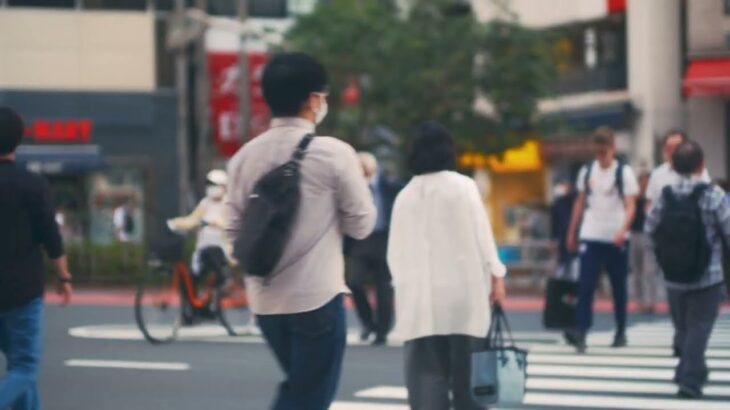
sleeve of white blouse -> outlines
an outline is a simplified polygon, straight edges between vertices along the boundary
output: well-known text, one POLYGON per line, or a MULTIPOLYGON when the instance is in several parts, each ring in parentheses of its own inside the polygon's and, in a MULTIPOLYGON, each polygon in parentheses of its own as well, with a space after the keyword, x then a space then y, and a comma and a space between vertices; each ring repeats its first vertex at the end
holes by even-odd
POLYGON ((402 273, 402 258, 403 246, 405 246, 406 239, 404 233, 404 220, 408 215, 403 213, 402 206, 402 201, 398 197, 395 202, 391 218, 387 254, 387 260, 390 271, 394 281, 398 282, 402 273))
POLYGON ((493 276, 502 277, 506 276, 506 268, 499 258, 498 252, 491 225, 482 199, 475 181, 469 181, 467 187, 468 199, 474 222, 475 233, 485 270, 493 276))

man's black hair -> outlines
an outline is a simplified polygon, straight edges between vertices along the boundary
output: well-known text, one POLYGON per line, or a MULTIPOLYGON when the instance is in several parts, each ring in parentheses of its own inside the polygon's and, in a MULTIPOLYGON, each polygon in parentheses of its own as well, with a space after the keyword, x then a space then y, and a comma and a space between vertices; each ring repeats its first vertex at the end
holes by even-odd
POLYGON ((456 169, 456 151, 453 137, 446 128, 439 123, 434 121, 427 121, 417 126, 415 130, 408 157, 409 168, 413 174, 418 175, 456 169))
POLYGON ((681 138, 681 142, 683 143, 688 141, 688 137, 685 131, 682 130, 677 128, 673 128, 675 129, 671 129, 665 133, 663 138, 662 139, 662 145, 666 145, 667 141, 672 137, 678 134, 681 138))
POLYGON ((698 171, 703 164, 704 160, 704 154, 700 145, 694 141, 686 141, 679 145, 676 149, 672 157, 672 164, 673 168, 678 174, 686 176, 693 174, 698 171))
POLYGON ((298 116, 312 92, 326 92, 328 80, 325 68, 315 59, 307 54, 295 52, 276 53, 265 66, 262 77, 263 95, 272 112, 274 117, 287 117, 298 116))
POLYGON ((0 107, 0 155, 6 155, 14 153, 16 149, 22 140, 24 132, 24 123, 18 114, 9 107, 0 107))

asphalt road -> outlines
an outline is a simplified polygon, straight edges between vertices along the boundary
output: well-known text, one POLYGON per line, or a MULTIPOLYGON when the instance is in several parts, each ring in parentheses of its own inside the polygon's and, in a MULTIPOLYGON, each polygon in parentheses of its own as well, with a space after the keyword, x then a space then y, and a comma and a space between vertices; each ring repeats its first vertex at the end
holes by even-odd
MULTIPOLYGON (((40 387, 44 410, 104 410, 153 409, 263 410, 268 408, 281 375, 273 358, 264 344, 249 340, 245 343, 230 338, 186 339, 167 345, 151 345, 141 340, 101 339, 70 336, 69 330, 88 326, 117 325, 134 331, 131 307, 81 306, 62 307, 51 305, 46 307, 44 340, 45 348, 40 387), (148 364, 152 369, 137 369, 148 364)), ((638 342, 637 352, 627 350, 619 356, 612 351, 577 358, 559 342, 559 335, 541 331, 539 311, 510 313, 510 323, 525 345, 531 344, 531 338, 540 339, 547 352, 531 353, 530 370, 534 367, 537 390, 531 390, 530 404, 523 408, 543 409, 558 408, 584 408, 582 403, 565 404, 561 396, 580 397, 591 394, 607 403, 628 397, 630 401, 615 408, 684 409, 702 410, 730 408, 730 372, 722 372, 716 386, 717 394, 702 403, 708 407, 685 404, 647 408, 636 400, 651 399, 655 404, 672 398, 667 373, 668 347, 664 342, 669 339, 663 316, 633 318, 640 328, 630 340, 638 342), (566 392, 565 384, 585 382, 580 369, 605 368, 607 362, 617 361, 618 369, 648 368, 646 381, 632 374, 618 374, 612 382, 618 391, 591 392, 589 383, 576 392, 566 392), (626 392, 630 380, 665 384, 655 392, 626 392), (553 375, 553 363, 577 363, 578 373, 570 375, 570 367, 557 369, 553 375), (644 365, 642 350, 660 356, 644 365), (656 370, 664 372, 657 375, 650 372, 656 370)), ((347 351, 337 402, 333 410, 402 410, 407 408, 403 399, 402 349, 398 347, 350 346, 347 351)), ((606 345, 612 323, 611 314, 598 314, 596 320, 596 345, 606 345)), ((718 349, 719 366, 730 366, 723 357, 730 356, 730 337, 722 333, 715 345, 726 349, 718 349)), ((584 376, 601 383, 602 374, 584 376)), ((585 408, 614 408, 612 404, 604 406, 594 404, 585 408)), ((356 331, 356 321, 350 317, 352 332, 356 331)))

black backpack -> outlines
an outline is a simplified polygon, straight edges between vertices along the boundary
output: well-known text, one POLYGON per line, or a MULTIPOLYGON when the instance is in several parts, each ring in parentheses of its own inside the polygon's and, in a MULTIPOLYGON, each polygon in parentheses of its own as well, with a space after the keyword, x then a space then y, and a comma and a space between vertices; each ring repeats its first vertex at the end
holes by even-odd
POLYGON ((290 160, 266 174, 256 183, 250 195, 242 217, 239 234, 234 242, 233 255, 247 274, 258 277, 268 277, 279 262, 290 236, 300 204, 300 164, 314 135, 308 133, 301 141, 290 160))
MULTIPOLYGON (((622 200, 624 199, 624 187, 623 172, 625 164, 621 160, 617 160, 618 164, 616 169, 615 180, 616 187, 619 195, 622 200)), ((584 183, 584 191, 586 196, 590 196, 592 192, 590 185, 590 179, 594 162, 591 162, 586 165, 586 171, 583 183, 584 183)))
POLYGON ((661 214, 659 224, 652 236, 654 241, 657 260, 667 280, 673 282, 686 284, 696 283, 707 270, 711 261, 712 249, 707 237, 699 201, 703 194, 709 186, 704 183, 695 187, 690 195, 682 196, 675 195, 671 187, 665 187, 662 193, 664 204, 661 214))

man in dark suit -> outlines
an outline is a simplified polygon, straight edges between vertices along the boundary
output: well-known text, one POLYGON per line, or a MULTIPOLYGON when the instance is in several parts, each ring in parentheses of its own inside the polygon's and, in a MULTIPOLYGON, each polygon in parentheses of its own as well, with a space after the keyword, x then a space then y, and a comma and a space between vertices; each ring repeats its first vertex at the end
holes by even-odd
POLYGON ((361 339, 366 342, 375 333, 374 345, 382 345, 386 343, 393 319, 393 290, 391 282, 391 278, 386 259, 388 236, 392 211, 396 196, 403 185, 393 181, 378 170, 377 161, 373 155, 368 153, 360 153, 359 157, 365 174, 369 182, 377 210, 377 217, 374 231, 369 237, 363 240, 347 240, 346 252, 349 257, 349 271, 347 283, 351 290, 356 309, 363 327, 361 339), (366 286, 371 283, 375 286, 376 304, 372 307, 368 298, 366 286))

